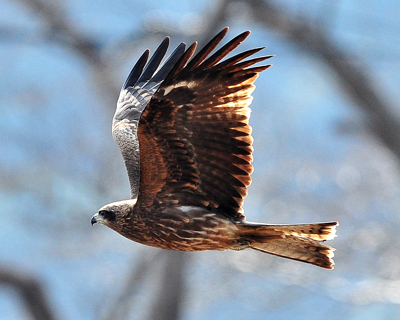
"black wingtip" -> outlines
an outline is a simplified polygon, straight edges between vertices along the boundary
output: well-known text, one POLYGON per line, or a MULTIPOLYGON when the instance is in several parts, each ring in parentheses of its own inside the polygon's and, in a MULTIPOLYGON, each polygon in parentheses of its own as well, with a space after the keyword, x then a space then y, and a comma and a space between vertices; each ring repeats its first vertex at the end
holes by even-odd
POLYGON ((165 79, 165 78, 174 66, 184 53, 186 48, 186 44, 182 41, 177 47, 171 54, 166 61, 159 71, 157 72, 151 80, 151 82, 159 82, 165 79))
POLYGON ((142 55, 132 69, 128 77, 123 86, 124 90, 125 89, 134 85, 135 85, 137 81, 142 73, 144 66, 145 66, 149 56, 150 51, 148 48, 142 55))
POLYGON ((137 81, 138 82, 145 82, 149 80, 153 75, 159 66, 167 51, 169 46, 170 39, 169 37, 165 37, 154 53, 146 66, 146 67, 143 73, 137 81))

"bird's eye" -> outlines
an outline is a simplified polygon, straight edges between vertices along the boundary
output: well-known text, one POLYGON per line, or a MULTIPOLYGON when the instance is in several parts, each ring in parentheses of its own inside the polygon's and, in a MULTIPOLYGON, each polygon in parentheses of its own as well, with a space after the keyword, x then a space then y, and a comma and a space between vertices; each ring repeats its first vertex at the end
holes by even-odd
POLYGON ((100 210, 99 213, 100 216, 104 217, 104 219, 111 221, 115 221, 115 213, 111 211, 105 210, 100 210))

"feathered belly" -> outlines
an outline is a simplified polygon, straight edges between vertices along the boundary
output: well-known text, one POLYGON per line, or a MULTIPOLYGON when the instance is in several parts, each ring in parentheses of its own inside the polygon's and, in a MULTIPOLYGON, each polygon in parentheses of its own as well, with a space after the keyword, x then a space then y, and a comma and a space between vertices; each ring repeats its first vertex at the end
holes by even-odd
POLYGON ((168 208, 160 212, 147 213, 136 217, 136 219, 132 219, 128 230, 124 230, 120 233, 134 241, 147 245, 165 249, 185 251, 220 250, 234 249, 238 250, 243 249, 247 246, 240 243, 240 239, 238 227, 225 216, 207 211, 205 209, 193 207, 176 207, 172 208, 168 208))

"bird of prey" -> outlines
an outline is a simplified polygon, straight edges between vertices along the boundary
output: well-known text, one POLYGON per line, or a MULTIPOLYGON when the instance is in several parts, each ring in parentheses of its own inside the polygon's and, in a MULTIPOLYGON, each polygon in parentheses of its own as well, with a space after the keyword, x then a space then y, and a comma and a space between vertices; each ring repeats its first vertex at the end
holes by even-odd
POLYGON ((271 254, 312 264, 329 269, 333 268, 333 248, 323 245, 323 241, 334 238, 337 222, 289 225, 275 225, 246 222, 242 206, 251 181, 253 142, 249 120, 254 83, 260 73, 271 65, 253 66, 273 56, 253 57, 263 47, 245 51, 223 60, 230 53, 248 37, 249 31, 243 32, 216 51, 215 50, 228 31, 226 27, 195 55, 197 41, 186 49, 184 43, 179 44, 165 62, 161 64, 169 45, 169 37, 165 38, 148 62, 149 50, 145 51, 133 68, 121 90, 112 124, 112 134, 122 154, 130 181, 131 199, 111 203, 104 206, 93 216, 91 222, 105 225, 131 240, 147 245, 166 249, 188 251, 213 250, 242 250, 248 248, 271 254))

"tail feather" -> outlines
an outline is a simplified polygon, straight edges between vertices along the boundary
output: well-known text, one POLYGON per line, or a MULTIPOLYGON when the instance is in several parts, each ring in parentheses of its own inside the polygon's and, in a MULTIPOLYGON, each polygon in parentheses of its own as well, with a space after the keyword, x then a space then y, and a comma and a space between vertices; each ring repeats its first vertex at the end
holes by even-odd
POLYGON ((268 225, 245 222, 242 222, 240 229, 242 238, 248 242, 250 248, 263 252, 291 259, 313 264, 328 269, 333 269, 334 263, 332 259, 334 255, 334 248, 321 244, 322 241, 333 239, 335 236, 337 222, 309 224, 291 225, 268 225))

